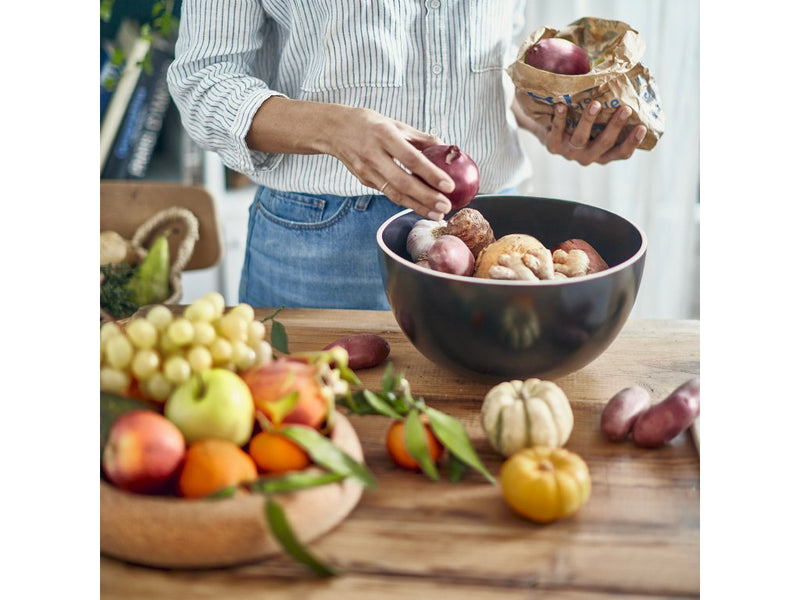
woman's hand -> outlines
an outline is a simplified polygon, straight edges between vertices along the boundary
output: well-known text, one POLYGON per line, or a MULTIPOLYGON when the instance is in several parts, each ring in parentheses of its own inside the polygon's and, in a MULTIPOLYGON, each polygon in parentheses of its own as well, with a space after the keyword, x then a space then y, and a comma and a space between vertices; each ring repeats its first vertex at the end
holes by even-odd
POLYGON ((429 146, 443 143, 437 138, 368 109, 348 109, 344 113, 335 132, 330 135, 326 152, 336 157, 365 185, 374 188, 398 205, 412 209, 423 217, 440 221, 451 208, 450 200, 441 192, 450 192, 456 187, 451 178, 422 154, 421 150, 429 146))
POLYGON ((329 154, 338 159, 365 185, 373 188, 398 205, 412 209, 425 218, 440 220, 451 210, 451 203, 444 194, 453 191, 455 185, 452 179, 423 155, 421 150, 429 146, 442 143, 438 138, 371 110, 335 104, 301 101, 274 95, 264 102, 256 113, 246 139, 248 146, 253 149, 273 153, 329 154))
POLYGON ((565 133, 567 112, 565 104, 556 104, 554 116, 549 127, 544 127, 526 115, 515 101, 513 110, 519 124, 534 133, 552 154, 561 155, 570 160, 574 160, 584 166, 594 163, 603 164, 616 160, 629 159, 646 135, 646 129, 644 125, 635 126, 625 139, 617 143, 623 127, 632 113, 630 107, 624 106, 618 108, 601 133, 594 139, 590 141, 590 135, 597 116, 600 112, 601 104, 594 100, 583 113, 572 135, 565 133))

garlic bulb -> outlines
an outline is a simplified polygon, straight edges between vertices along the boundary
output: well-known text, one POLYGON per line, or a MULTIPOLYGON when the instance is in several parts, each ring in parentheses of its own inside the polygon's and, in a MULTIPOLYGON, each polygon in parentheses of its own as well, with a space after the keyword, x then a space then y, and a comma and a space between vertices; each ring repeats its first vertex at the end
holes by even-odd
POLYGON ((420 219, 413 226, 407 237, 406 244, 406 249, 414 262, 426 259, 429 248, 437 238, 444 234, 446 224, 445 220, 436 221, 425 219, 420 219))

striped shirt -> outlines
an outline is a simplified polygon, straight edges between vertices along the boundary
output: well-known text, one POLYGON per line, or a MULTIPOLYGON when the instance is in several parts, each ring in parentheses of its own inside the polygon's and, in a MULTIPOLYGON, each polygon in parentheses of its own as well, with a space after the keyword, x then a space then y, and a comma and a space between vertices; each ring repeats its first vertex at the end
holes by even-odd
POLYGON ((504 70, 517 53, 512 43, 524 22, 524 0, 183 0, 176 56, 168 71, 169 88, 188 134, 205 149, 217 152, 227 166, 249 176, 254 182, 280 190, 349 196, 376 193, 359 182, 339 161, 330 155, 270 154, 250 150, 244 141, 258 107, 271 95, 369 108, 461 147, 477 162, 481 175, 481 193, 494 193, 519 184, 528 174, 529 165, 518 140, 516 123, 510 109, 514 88, 504 70))

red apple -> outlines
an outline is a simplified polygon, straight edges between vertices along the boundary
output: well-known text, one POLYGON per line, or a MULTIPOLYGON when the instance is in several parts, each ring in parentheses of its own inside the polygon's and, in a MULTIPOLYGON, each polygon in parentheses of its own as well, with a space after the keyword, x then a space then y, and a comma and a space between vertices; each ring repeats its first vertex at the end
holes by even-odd
POLYGON ((102 467, 109 481, 117 487, 131 492, 149 494, 158 493, 165 490, 179 471, 185 457, 186 443, 179 429, 161 414, 147 409, 136 409, 119 416, 111 426, 107 443, 104 449, 102 460, 102 467))
POLYGON ((321 427, 328 414, 328 404, 325 391, 317 375, 316 367, 300 361, 288 359, 284 357, 245 372, 240 375, 250 389, 256 410, 261 412, 277 424, 281 423, 306 425, 315 428, 321 427), (297 392, 297 398, 292 408, 284 415, 281 406, 293 392, 297 392))
POLYGON ((588 55, 584 49, 570 41, 562 38, 543 38, 529 48, 526 53, 525 62, 533 67, 555 73, 570 75, 579 75, 588 73, 591 69, 590 61, 588 55))

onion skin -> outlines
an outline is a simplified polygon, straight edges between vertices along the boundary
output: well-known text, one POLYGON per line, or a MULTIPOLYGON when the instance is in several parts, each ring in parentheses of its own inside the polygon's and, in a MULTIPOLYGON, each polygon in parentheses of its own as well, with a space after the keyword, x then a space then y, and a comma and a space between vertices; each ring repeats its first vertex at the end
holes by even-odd
POLYGON ((430 161, 443 170, 454 180, 455 187, 452 192, 443 194, 451 201, 452 210, 457 210, 470 204, 478 192, 480 184, 479 170, 474 160, 457 146, 453 145, 436 145, 425 148, 422 152, 430 161))
POLYGON ((540 40, 527 50, 525 58, 526 63, 538 69, 565 75, 580 75, 588 73, 591 69, 589 58, 584 49, 568 40, 560 38, 545 38, 540 40))

